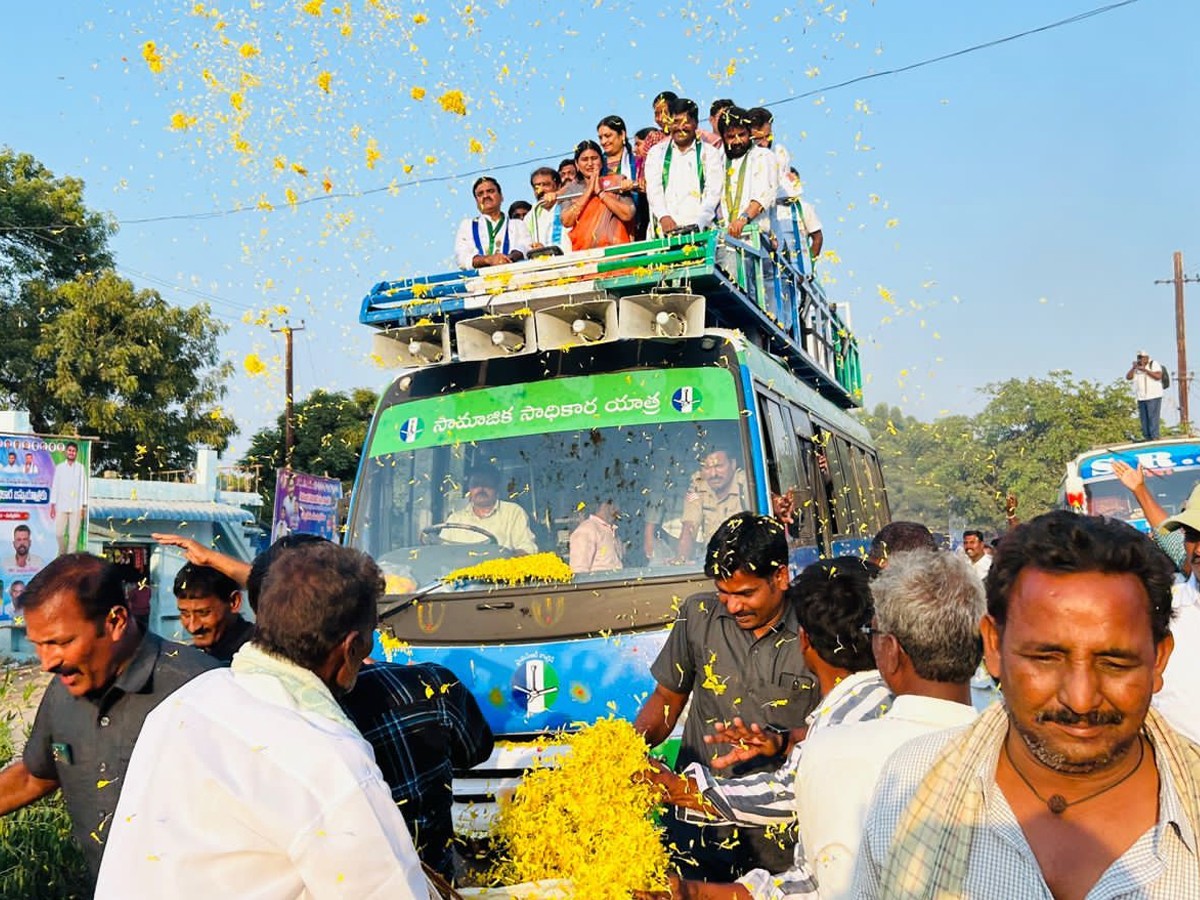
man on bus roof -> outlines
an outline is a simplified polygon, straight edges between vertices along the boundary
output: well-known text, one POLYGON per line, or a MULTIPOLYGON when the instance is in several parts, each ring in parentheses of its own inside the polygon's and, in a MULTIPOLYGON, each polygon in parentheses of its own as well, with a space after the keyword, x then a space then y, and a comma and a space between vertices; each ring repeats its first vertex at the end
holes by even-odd
POLYGON ((462 220, 457 232, 455 244, 455 259, 461 269, 476 269, 521 261, 530 248, 530 235, 523 221, 508 216, 502 211, 503 195, 498 181, 488 176, 482 176, 474 183, 472 190, 480 215, 462 220))
POLYGON ((1160 414, 1164 385, 1163 380, 1164 372, 1159 363, 1151 359, 1145 350, 1138 350, 1134 361, 1125 378, 1132 381, 1136 398, 1143 440, 1158 440, 1160 431, 1160 414))

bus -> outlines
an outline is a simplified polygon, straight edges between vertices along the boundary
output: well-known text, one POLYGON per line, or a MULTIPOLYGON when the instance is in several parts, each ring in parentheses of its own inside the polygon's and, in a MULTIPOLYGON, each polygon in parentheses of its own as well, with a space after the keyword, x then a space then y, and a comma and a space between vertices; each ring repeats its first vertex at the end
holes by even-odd
POLYGON ((1133 467, 1142 466, 1147 487, 1169 516, 1180 512, 1192 489, 1200 482, 1200 439, 1186 436, 1146 442, 1120 444, 1096 448, 1081 454, 1069 462, 1060 492, 1060 506, 1093 515, 1105 515, 1123 520, 1146 533, 1151 529, 1138 502, 1116 477, 1113 467, 1114 460, 1121 460, 1133 467))
POLYGON ((680 559, 681 509, 708 453, 720 447, 741 471, 754 511, 769 515, 775 496, 791 495, 796 512, 787 528, 790 566, 796 571, 825 554, 861 553, 889 516, 886 490, 872 437, 854 415, 862 396, 857 344, 818 283, 785 260, 775 261, 755 244, 715 230, 466 272, 448 273, 376 285, 364 300, 360 320, 375 329, 375 353, 398 369, 369 426, 351 502, 345 542, 376 559, 388 580, 377 653, 393 660, 442 663, 456 673, 476 697, 500 743, 492 759, 454 782, 460 830, 481 832, 490 800, 532 763, 540 734, 610 715, 633 719, 654 686, 649 670, 684 597, 711 587, 701 564, 708 535, 698 535, 692 558, 680 559), (525 516, 538 553, 519 555, 482 528, 456 525, 470 470, 482 464, 499 473, 499 496, 525 516), (620 567, 551 579, 545 573, 569 558, 570 535, 601 503, 619 512, 617 531, 624 548, 620 567), (507 574, 499 579, 465 578, 453 574, 490 561, 507 574))

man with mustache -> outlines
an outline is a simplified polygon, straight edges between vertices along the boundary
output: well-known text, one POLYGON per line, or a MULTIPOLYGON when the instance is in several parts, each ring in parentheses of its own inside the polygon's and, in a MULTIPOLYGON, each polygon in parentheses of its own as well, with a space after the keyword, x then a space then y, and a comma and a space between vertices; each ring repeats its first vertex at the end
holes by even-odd
POLYGON ((867 818, 856 873, 855 898, 941 897, 971 898, 1196 897, 1200 876, 1195 837, 1200 833, 1200 747, 1178 734, 1150 705, 1172 653, 1171 610, 1172 566, 1166 556, 1136 530, 1122 522, 1056 510, 1009 531, 1000 546, 986 585, 988 613, 981 624, 986 664, 1003 685, 1003 702, 992 705, 971 727, 918 739, 892 756, 882 774, 867 818))
POLYGON ((0 813, 12 812, 60 787, 71 817, 74 836, 82 848, 93 877, 97 874, 132 750, 147 715, 175 689, 217 664, 196 649, 168 642, 153 634, 140 632, 129 611, 119 567, 89 554, 69 554, 57 557, 36 575, 16 600, 18 610, 25 616, 27 637, 35 648, 44 671, 58 675, 45 692, 21 758, 0 772, 0 813))
POLYGON ((182 626, 192 637, 193 645, 227 666, 240 647, 250 641, 255 626, 240 615, 242 596, 240 586, 232 578, 212 567, 187 563, 177 573, 173 586, 182 626))
POLYGON ((741 238, 745 228, 752 224, 756 224, 764 235, 769 235, 771 228, 771 214, 775 204, 778 190, 777 162, 772 152, 757 145, 752 141, 750 115, 743 109, 732 107, 718 120, 726 157, 726 164, 720 220, 733 238, 741 238))
MULTIPOLYGON (((735 718, 783 733, 802 726, 820 698, 817 681, 803 658, 796 611, 784 596, 789 583, 787 543, 783 525, 776 519, 742 511, 723 522, 710 539, 705 556, 705 574, 714 580, 715 593, 694 594, 683 603, 666 644, 650 669, 657 684, 634 723, 652 748, 668 737, 690 697, 690 704, 676 765, 677 771, 694 762, 707 762, 713 754, 703 738, 718 723, 731 722, 735 718)), ((745 870, 758 867, 774 873, 784 871, 792 863, 792 840, 758 827, 721 823, 704 813, 676 807, 665 819, 669 843, 675 847, 680 871, 685 878, 731 883, 745 870)), ((751 760, 727 770, 731 776, 776 769, 781 760, 769 757, 751 760)))
POLYGON ((680 227, 692 225, 704 230, 712 226, 721 197, 723 180, 721 151, 697 139, 698 111, 695 101, 685 98, 677 98, 669 102, 667 124, 670 140, 659 143, 648 152, 645 164, 646 188, 651 216, 660 233, 668 233, 680 227))

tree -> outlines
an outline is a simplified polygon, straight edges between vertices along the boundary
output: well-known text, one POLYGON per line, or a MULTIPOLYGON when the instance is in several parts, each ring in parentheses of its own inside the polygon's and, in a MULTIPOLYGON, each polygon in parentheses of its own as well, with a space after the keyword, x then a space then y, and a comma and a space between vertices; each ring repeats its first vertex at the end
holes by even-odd
POLYGON ((49 288, 43 283, 28 285, 25 293, 46 297, 46 311, 39 321, 27 323, 21 340, 31 349, 18 363, 26 382, 3 385, 23 402, 36 432, 55 434, 87 433, 101 438, 93 450, 93 467, 129 474, 145 469, 158 470, 185 468, 193 462, 195 445, 203 443, 222 451, 237 428, 218 406, 232 365, 218 361, 217 337, 225 330, 204 304, 185 309, 169 305, 154 290, 135 291, 133 284, 108 270, 49 288))
MULTIPOLYGON (((305 399, 295 404, 295 423, 292 468, 298 471, 340 479, 348 491, 355 477, 368 426, 378 401, 378 395, 370 389, 359 388, 347 393, 316 389, 305 399)), ((285 421, 281 413, 274 426, 259 430, 253 435, 249 450, 240 463, 244 466, 260 465, 265 475, 283 466, 285 457, 284 438, 285 421)), ((264 511, 274 510, 274 477, 264 477, 261 481, 265 502, 264 511)))
POLYGON ((1056 371, 1043 378, 1016 379, 990 384, 980 390, 991 399, 976 417, 950 416, 925 424, 894 407, 878 406, 864 418, 876 439, 894 518, 921 521, 938 531, 951 514, 965 517, 970 527, 1004 529, 1004 496, 1010 492, 1017 494, 1023 519, 1053 508, 1067 461, 1085 450, 1106 443, 1132 440, 1139 430, 1125 382, 1104 385, 1094 382, 1073 380, 1069 372, 1056 371))
POLYGON ((0 149, 0 402, 29 411, 32 428, 39 433, 86 434, 101 438, 92 455, 95 467, 131 474, 140 470, 182 468, 192 464, 195 444, 206 443, 223 450, 236 427, 218 406, 231 365, 219 363, 216 340, 225 329, 202 304, 185 310, 168 304, 154 291, 136 291, 132 283, 117 276, 106 243, 115 226, 83 204, 83 182, 75 178, 59 178, 30 156, 0 149))
POLYGON ((7 148, 0 149, 0 300, 9 300, 16 292, 20 281, 36 277, 52 283, 71 279, 80 274, 110 267, 113 261, 107 249, 107 239, 115 228, 103 216, 87 209, 82 201, 84 182, 75 178, 57 178, 31 155, 19 154, 7 148))

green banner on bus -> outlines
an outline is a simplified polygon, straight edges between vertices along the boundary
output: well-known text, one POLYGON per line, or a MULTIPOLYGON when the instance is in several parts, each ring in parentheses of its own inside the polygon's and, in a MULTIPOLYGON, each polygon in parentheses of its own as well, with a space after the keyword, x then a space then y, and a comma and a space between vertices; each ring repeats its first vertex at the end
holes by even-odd
POLYGON ((735 419, 740 415, 733 373, 721 367, 668 369, 648 369, 609 374, 564 378, 479 389, 398 404, 382 411, 369 449, 369 457, 442 445, 525 435, 639 424, 699 420, 735 419))

